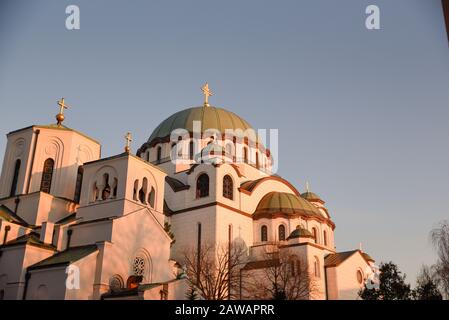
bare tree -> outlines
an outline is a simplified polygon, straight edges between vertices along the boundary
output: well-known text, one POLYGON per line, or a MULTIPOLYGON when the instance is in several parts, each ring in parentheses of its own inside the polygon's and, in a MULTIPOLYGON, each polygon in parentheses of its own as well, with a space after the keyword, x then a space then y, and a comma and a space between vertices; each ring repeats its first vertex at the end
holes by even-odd
POLYGON ((443 293, 445 294, 446 298, 449 298, 449 220, 441 222, 439 226, 431 231, 431 238, 434 245, 436 249, 439 258, 435 266, 438 283, 443 293))
POLYGON ((207 300, 217 300, 234 299, 238 298, 239 291, 238 289, 242 281, 240 272, 241 266, 247 255, 247 248, 238 244, 230 246, 227 244, 218 246, 210 245, 202 245, 200 249, 196 248, 189 248, 183 251, 184 264, 187 276, 191 283, 198 291, 201 296, 207 300))
POLYGON ((251 274, 250 280, 246 283, 253 283, 247 286, 246 295, 247 298, 261 300, 300 300, 313 299, 319 293, 319 286, 315 276, 310 272, 308 264, 305 260, 292 253, 287 249, 266 252, 262 261, 254 262, 254 268, 249 267, 245 272, 251 274))

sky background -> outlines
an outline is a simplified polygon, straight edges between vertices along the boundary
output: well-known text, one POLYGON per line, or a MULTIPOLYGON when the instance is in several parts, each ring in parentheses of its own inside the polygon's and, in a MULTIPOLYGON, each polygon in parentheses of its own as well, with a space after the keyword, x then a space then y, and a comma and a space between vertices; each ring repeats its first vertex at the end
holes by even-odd
POLYGON ((5 149, 7 132, 31 125, 53 123, 57 110, 56 101, 63 96, 72 107, 66 114, 66 125, 101 140, 104 157, 122 152, 126 131, 134 133, 134 150, 144 143, 158 124, 176 111, 203 103, 200 87, 207 81, 215 94, 210 103, 233 111, 257 128, 279 129, 279 173, 303 191, 308 179, 313 190, 323 198, 337 227, 335 231, 337 250, 357 249, 359 245, 379 262, 394 260, 414 286, 415 276, 421 265, 435 263, 436 255, 429 240, 429 232, 439 221, 449 218, 449 148, 449 51, 440 0, 349 0, 267 1, 263 0, 229 1, 46 1, 0 0, 0 151, 5 149), (65 7, 70 4, 79 5, 81 13, 81 31, 68 31, 65 27, 65 7), (379 5, 381 12, 381 31, 370 31, 365 28, 365 7, 370 4, 379 5))

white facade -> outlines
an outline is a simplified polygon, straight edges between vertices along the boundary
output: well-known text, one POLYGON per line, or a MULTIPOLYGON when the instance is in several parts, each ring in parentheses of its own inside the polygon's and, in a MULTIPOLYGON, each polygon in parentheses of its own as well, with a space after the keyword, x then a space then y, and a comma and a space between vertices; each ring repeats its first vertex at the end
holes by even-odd
MULTIPOLYGON (((291 183, 271 173, 272 157, 265 147, 251 139, 238 140, 205 131, 191 155, 190 137, 176 146, 179 159, 171 162, 175 143, 160 135, 150 140, 141 147, 136 156, 126 152, 113 157, 101 159, 101 145, 87 136, 61 125, 29 127, 9 134, 0 183, 0 298, 8 299, 184 299, 188 288, 187 280, 180 277, 183 253, 204 244, 225 245, 230 242, 242 244, 248 249, 241 268, 263 260, 267 248, 292 251, 306 261, 318 285, 317 293, 310 299, 355 299, 367 275, 365 270, 374 261, 361 251, 337 253, 334 238, 335 227, 322 200, 311 193, 301 195, 291 183), (169 225, 174 236, 174 242, 167 231, 169 225), (299 230, 305 234, 295 236, 299 230)), ((216 107, 217 117, 230 117, 233 125, 241 118, 216 107)), ((163 132, 163 124, 155 132, 163 132)))

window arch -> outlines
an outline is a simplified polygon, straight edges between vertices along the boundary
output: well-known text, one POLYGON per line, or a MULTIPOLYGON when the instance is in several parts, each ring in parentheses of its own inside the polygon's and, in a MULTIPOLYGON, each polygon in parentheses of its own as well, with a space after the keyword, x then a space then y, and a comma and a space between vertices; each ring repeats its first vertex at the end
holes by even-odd
POLYGON ((314 241, 316 243, 318 243, 318 235, 317 230, 314 226, 314 228, 312 228, 312 232, 314 241))
POLYGON ((315 277, 320 278, 320 264, 319 259, 316 255, 314 258, 314 273, 315 277))
POLYGON ((265 225, 261 227, 261 241, 264 242, 268 241, 268 232, 267 225, 266 227, 265 225))
POLYGON ((323 232, 323 243, 326 247, 328 244, 327 233, 325 229, 323 232))
POLYGON ((223 197, 228 199, 233 200, 233 181, 231 177, 229 175, 225 175, 223 179, 223 197))
POLYGON ((10 195, 12 197, 16 195, 17 193, 17 187, 20 170, 21 164, 21 160, 19 159, 17 160, 16 160, 14 172, 13 178, 11 186, 10 195))
POLYGON ((285 226, 281 224, 282 225, 279 225, 278 229, 278 233, 279 241, 285 241, 286 237, 286 233, 285 226))
POLYGON ((50 193, 51 189, 52 179, 54 170, 54 166, 55 162, 51 157, 44 162, 40 191, 46 193, 50 193))
POLYGON ((204 173, 200 175, 197 180, 196 191, 196 196, 197 198, 201 198, 209 196, 209 176, 206 174, 204 173))
POLYGON ((84 170, 82 166, 79 166, 78 169, 77 173, 77 177, 75 189, 74 201, 77 203, 81 202, 80 201, 82 184, 83 178, 84 170))

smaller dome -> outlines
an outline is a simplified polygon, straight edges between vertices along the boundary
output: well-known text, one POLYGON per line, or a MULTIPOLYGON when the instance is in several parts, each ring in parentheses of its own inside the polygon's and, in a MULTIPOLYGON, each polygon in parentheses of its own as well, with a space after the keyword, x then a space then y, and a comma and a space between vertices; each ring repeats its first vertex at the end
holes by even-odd
POLYGON ((316 216, 322 216, 318 208, 306 200, 294 194, 287 193, 283 192, 270 192, 263 197, 259 203, 253 217, 256 218, 264 216, 272 217, 272 216, 277 214, 281 214, 289 216, 293 215, 316 216))
POLYGON ((314 238, 313 234, 309 231, 306 229, 302 228, 298 228, 294 230, 287 239, 287 240, 291 239, 304 237, 309 238, 314 238))
POLYGON ((307 192, 301 194, 301 197, 309 201, 316 201, 324 203, 324 201, 316 194, 312 192, 307 191, 307 192))

